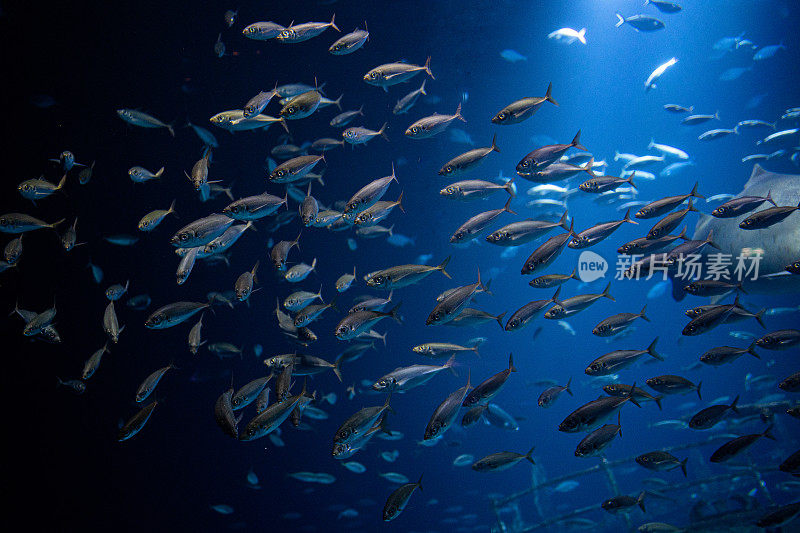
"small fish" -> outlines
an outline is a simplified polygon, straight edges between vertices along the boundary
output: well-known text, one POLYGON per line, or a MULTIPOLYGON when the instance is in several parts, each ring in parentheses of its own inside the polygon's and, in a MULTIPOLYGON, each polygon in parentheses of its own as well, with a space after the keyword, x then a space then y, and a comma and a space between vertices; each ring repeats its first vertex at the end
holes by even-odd
POLYGON ((524 56, 518 52, 514 50, 510 49, 505 49, 500 52, 500 56, 505 60, 512 63, 515 63, 519 61, 527 61, 527 57, 524 56))

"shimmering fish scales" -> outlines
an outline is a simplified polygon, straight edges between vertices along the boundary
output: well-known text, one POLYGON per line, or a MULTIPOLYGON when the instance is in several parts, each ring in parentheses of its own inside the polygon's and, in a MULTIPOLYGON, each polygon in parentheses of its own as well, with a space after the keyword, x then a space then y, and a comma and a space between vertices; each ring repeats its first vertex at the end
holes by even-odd
POLYGON ((406 484, 393 491, 387 499, 382 512, 382 517, 384 521, 389 521, 394 519, 405 509, 412 494, 418 488, 422 490, 421 482, 422 474, 417 482, 406 484))
POLYGON ((500 125, 507 125, 519 123, 533 116, 545 102, 550 102, 556 106, 560 106, 552 96, 552 83, 550 83, 544 97, 529 97, 518 100, 510 104, 501 110, 491 119, 492 123, 500 125))
POLYGON ((425 430, 423 440, 426 441, 432 439, 441 437, 450 427, 457 416, 460 408, 468 392, 471 388, 469 374, 466 385, 450 394, 436 409, 430 419, 425 430))

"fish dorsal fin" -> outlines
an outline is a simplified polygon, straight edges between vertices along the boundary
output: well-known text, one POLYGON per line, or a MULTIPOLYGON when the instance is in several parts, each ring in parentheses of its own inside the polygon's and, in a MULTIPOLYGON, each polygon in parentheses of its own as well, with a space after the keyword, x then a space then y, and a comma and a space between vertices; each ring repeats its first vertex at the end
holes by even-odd
POLYGON ((772 173, 764 169, 761 165, 756 163, 753 168, 750 178, 745 185, 745 189, 754 185, 761 181, 764 177, 772 174, 772 173))

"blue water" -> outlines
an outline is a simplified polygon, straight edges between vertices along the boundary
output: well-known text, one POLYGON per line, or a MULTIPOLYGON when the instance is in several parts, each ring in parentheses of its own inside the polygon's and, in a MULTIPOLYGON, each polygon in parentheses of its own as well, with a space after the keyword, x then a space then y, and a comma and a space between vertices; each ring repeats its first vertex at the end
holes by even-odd
MULTIPOLYGON (((294 5, 137 2, 4 6, 0 20, 5 46, 17 63, 6 78, 16 96, 8 110, 3 212, 26 212, 49 221, 78 216, 78 241, 88 243, 65 254, 50 231, 26 235, 20 268, 0 274, 1 305, 43 310, 57 300, 60 346, 24 340, 19 319, 4 320, 8 426, 17 503, 46 508, 46 521, 72 529, 154 530, 399 531, 488 531, 499 526, 488 496, 502 497, 531 486, 532 468, 526 462, 502 473, 480 474, 451 464, 457 455, 534 450, 537 476, 547 479, 597 465, 600 459, 576 459, 572 453, 583 434, 559 433, 557 426, 569 412, 603 393, 582 371, 593 358, 615 349, 645 348, 656 335, 666 362, 639 364, 621 371, 619 382, 640 384, 655 374, 679 374, 703 385, 703 402, 693 395, 666 397, 662 412, 652 403, 622 408, 623 435, 606 452, 611 461, 674 445, 695 443, 714 433, 760 433, 766 426, 758 419, 737 427, 722 423, 709 432, 648 426, 656 421, 689 416, 722 395, 749 405, 780 391, 775 384, 796 370, 797 349, 742 357, 729 366, 688 369, 713 345, 746 346, 750 341, 730 337, 733 330, 764 334, 754 320, 723 326, 699 337, 681 337, 685 309, 705 300, 646 296, 657 281, 612 281, 613 302, 604 299, 568 320, 576 335, 540 317, 522 331, 505 333, 492 321, 472 329, 424 326, 439 292, 490 277, 492 295, 477 295, 475 306, 497 315, 553 293, 530 288, 518 269, 540 241, 522 246, 512 256, 482 240, 463 248, 447 244, 451 233, 474 213, 503 206, 504 192, 474 203, 451 202, 437 193, 450 181, 436 175, 443 162, 472 147, 451 141, 449 132, 418 142, 401 134, 412 121, 435 112, 452 114, 460 101, 466 122, 452 124, 484 147, 497 132, 499 151, 460 179, 511 177, 520 158, 545 142, 568 143, 579 129, 582 143, 617 176, 614 151, 646 154, 649 139, 686 149, 695 165, 674 176, 639 182, 638 201, 685 193, 699 180, 702 194, 739 193, 753 168, 739 160, 757 151, 763 129, 705 143, 695 139, 701 132, 747 119, 777 120, 786 109, 798 105, 798 6, 789 1, 683 2, 682 12, 669 16, 637 1, 611 1, 535 2, 299 2, 294 5), (395 199, 403 190, 405 214, 395 211, 384 223, 416 243, 400 249, 380 239, 358 239, 354 252, 345 245, 352 233, 306 228, 291 261, 318 261, 317 271, 299 286, 332 297, 334 280, 356 266, 358 283, 338 299, 342 313, 365 289, 362 275, 432 253, 431 265, 451 255, 450 280, 437 273, 394 294, 402 304, 403 325, 385 320, 377 328, 388 342, 343 369, 343 384, 328 372, 310 380, 310 388, 339 395, 327 421, 308 420, 310 432, 282 426, 283 448, 267 439, 239 443, 222 434, 213 420, 213 403, 233 378, 237 386, 264 373, 263 357, 293 351, 274 323, 275 300, 299 288, 277 280, 267 261, 267 240, 293 239, 300 229, 297 220, 270 235, 263 220, 232 249, 229 266, 198 264, 185 286, 175 286, 177 260, 167 239, 181 226, 225 207, 227 197, 200 203, 183 175, 201 155, 201 143, 189 129, 178 128, 174 140, 164 131, 130 128, 115 116, 117 107, 138 108, 179 126, 188 119, 213 131, 219 141, 210 172, 239 198, 267 191, 283 196, 283 188, 266 181, 265 159, 283 130, 229 133, 207 123, 213 113, 241 107, 251 96, 278 83, 313 83, 315 76, 331 99, 343 94, 343 109, 364 108, 365 117, 351 124, 377 129, 388 120, 388 139, 326 152, 325 188, 314 184, 313 195, 326 206, 345 199, 370 180, 388 174, 394 161, 398 179, 384 199, 395 199), (445 371, 424 386, 392 398, 391 428, 405 434, 400 441, 375 440, 351 459, 367 466, 364 474, 351 473, 329 456, 333 434, 341 422, 361 407, 382 404, 384 396, 365 392, 360 380, 374 380, 396 367, 425 362, 409 348, 428 341, 465 342, 486 336, 479 355, 459 355, 456 377, 445 371), (453 427, 435 447, 418 446, 432 410, 470 375, 474 384, 505 368, 511 351, 518 370, 494 401, 518 419, 520 429, 513 432, 482 424, 465 429, 453 427), (176 300, 204 300, 206 292, 226 290, 260 259, 259 285, 249 304, 205 313, 204 339, 244 346, 243 358, 220 360, 203 348, 196 357, 188 353, 185 336, 194 320, 161 332, 143 328, 149 310, 176 300), (328 21, 333 12, 344 33, 367 21, 371 39, 354 54, 337 58, 327 52, 335 31, 293 46, 246 40, 240 30, 254 21, 328 21), (54 386, 56 378, 77 378, 85 360, 106 341, 101 325, 106 286, 131 279, 130 295, 148 293, 154 301, 147 313, 116 307, 125 329, 80 397, 54 386), (435 78, 409 115, 391 115, 395 101, 420 85, 423 74, 385 92, 360 81, 376 65, 401 59, 420 64, 430 55, 435 78), (32 205, 13 190, 20 181, 42 175, 57 182, 58 170, 46 161, 67 148, 83 163, 97 162, 91 183, 82 188, 72 173, 65 192, 32 205), (137 412, 132 398, 143 377, 172 361, 178 366, 157 387, 158 408, 143 431, 128 442, 116 443, 117 425, 137 412), (534 117, 516 126, 494 126, 489 118, 518 97, 542 96, 549 82, 560 107, 545 103, 534 117), (424 480, 404 512, 392 523, 381 522, 381 508, 395 486, 377 475, 391 471, 424 480), (178 214, 130 248, 111 246, 102 236, 136 232, 135 224, 146 211, 167 206, 176 197, 178 214), (613 313, 638 311, 646 302, 652 323, 638 321, 629 337, 607 341, 591 335, 592 326, 613 313), (711 60, 715 41, 742 33, 759 46, 786 44, 774 58, 754 63, 751 51, 739 50, 711 60), (661 107, 666 103, 693 105, 696 113, 719 113, 722 120, 687 128, 661 107), (667 28, 651 34, 614 26, 616 12, 657 16, 667 28), (571 376, 574 397, 564 395, 547 411, 535 405, 546 378, 564 384, 571 376), (555 43, 546 34, 562 27, 587 28, 587 45, 555 43), (134 185, 126 175, 132 165, 167 169, 159 182, 134 185), (306 485, 285 475, 297 471, 326 472, 337 477, 333 485, 306 485), (680 59, 649 93, 643 89, 649 72, 672 57, 680 59), (718 80, 725 69, 753 66, 735 82, 718 80), (774 376, 760 388, 745 389, 746 374, 774 376), (103 268, 106 280, 95 285, 85 264, 90 260, 103 268), (260 477, 261 490, 249 489, 244 478, 250 468, 260 477), (223 11, 240 8, 234 28, 224 26, 223 11), (510 64, 499 54, 513 49, 528 59, 510 64), (215 58, 213 48, 219 32, 229 55, 215 58), (385 463, 379 452, 399 449, 397 462, 385 463), (36 107, 37 95, 52 96, 54 106, 36 107), (228 504, 235 512, 221 516, 209 507, 228 504), (362 392, 350 401, 344 389, 352 383, 362 392), (356 518, 336 518, 345 507, 358 510, 356 518), (265 346, 261 359, 252 354, 255 343, 265 346)), ((770 499, 750 478, 668 493, 673 502, 648 496, 646 514, 633 510, 630 525, 659 520, 686 527, 694 505, 738 496, 763 509, 797 500, 797 490, 778 486, 792 477, 774 469, 798 447, 797 421, 779 411, 774 420, 778 442, 760 440, 744 458, 763 472, 770 499)), ((583 515, 597 531, 620 531, 627 523, 600 510, 600 502, 615 495, 603 474, 594 473, 568 493, 540 492, 541 517, 530 494, 517 501, 522 523, 500 509, 505 527, 532 525, 577 508, 596 506, 583 515)), ((580 192, 567 201, 577 229, 620 218, 623 213, 580 192)), ((686 482, 679 471, 652 473, 631 462, 614 470, 620 494, 639 494, 645 478, 659 477, 670 483, 686 482)), ((338 111, 329 107, 289 125, 295 144, 341 133, 327 124, 338 111)), ((331 334, 342 314, 330 311, 310 328, 320 337, 307 351, 332 362, 345 346, 331 334)), ((707 461, 718 443, 688 451, 688 482, 732 471, 707 461)), ((591 248, 614 264, 616 247, 645 233, 652 221, 644 221, 591 248)), ((491 230, 521 218, 550 216, 524 206, 531 183, 517 179, 516 215, 502 214, 491 230)), ((796 294, 742 296, 747 309, 798 306, 796 294)), ((576 266, 578 251, 566 249, 546 273, 568 273, 576 266)), ((606 279, 587 284, 569 280, 562 295, 601 292, 606 279)), ((767 317, 768 331, 798 326, 797 312, 767 317)), ((772 172, 799 173, 788 155, 763 164, 772 172)), ((552 524, 548 531, 569 531, 575 524, 552 524)), ((781 121, 780 129, 797 127, 797 119, 781 121)), ((797 146, 797 136, 771 149, 797 146)), ((687 218, 690 234, 698 215, 687 218)))

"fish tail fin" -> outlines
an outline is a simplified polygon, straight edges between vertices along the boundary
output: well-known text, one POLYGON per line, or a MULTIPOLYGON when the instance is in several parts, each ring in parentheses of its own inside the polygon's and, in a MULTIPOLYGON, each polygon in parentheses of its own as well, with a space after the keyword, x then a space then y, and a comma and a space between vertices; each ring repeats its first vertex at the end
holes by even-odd
POLYGON ((498 323, 500 325, 501 329, 505 330, 504 326, 502 321, 507 312, 503 312, 495 317, 494 318, 498 323))
POLYGON ((689 199, 688 207, 688 211, 691 212, 691 211, 698 212, 698 211, 694 206, 692 200, 692 198, 689 199))
POLYGON ((62 177, 59 182, 55 188, 55 190, 62 190, 66 184, 67 174, 65 173, 62 177))
POLYGON ((625 20, 619 13, 615 13, 615 17, 616 16, 618 20, 616 24, 615 23, 615 27, 619 27, 624 24, 625 20))
POLYGON ((762 327, 762 328, 766 329, 766 327, 762 319, 765 312, 766 312, 766 308, 762 308, 761 310, 754 315, 754 317, 757 321, 762 327))
POLYGON ((420 93, 427 96, 427 94, 425 90, 425 85, 427 81, 427 79, 423 79, 423 80, 422 84, 418 90, 420 93))
POLYGON ((702 400, 701 391, 702 381, 699 381, 696 387, 696 391, 699 399, 702 400))
POLYGON ((646 512, 644 501, 645 493, 644 489, 643 492, 642 490, 637 498, 637 503, 643 512, 646 512))
POLYGON ((389 122, 385 122, 378 131, 378 134, 386 140, 389 141, 389 139, 385 132, 386 132, 386 128, 389 122))
POLYGON ((56 229, 56 227, 66 221, 65 217, 61 219, 46 226, 47 227, 52 229, 56 229))
POLYGON ((341 31, 335 23, 335 12, 332 16, 329 26, 336 30, 337 32, 341 32, 341 31))
POLYGON ((769 190, 767 195, 765 198, 766 201, 770 203, 774 206, 777 207, 777 205, 774 201, 771 195, 771 190, 769 190))
POLYGON ((457 373, 454 368, 456 365, 456 357, 454 353, 444 364, 443 367, 449 369, 453 375, 457 377, 457 373))
POLYGON ((278 119, 278 122, 280 122, 282 126, 288 135, 291 137, 291 134, 289 130, 287 122, 285 118, 286 117, 280 117, 282 118, 278 119))
POLYGON ((678 239, 681 239, 686 241, 691 240, 686 236, 686 232, 687 228, 686 225, 682 230, 680 234, 678 235, 678 239))
POLYGON ((659 396, 654 397, 654 401, 655 401, 660 411, 661 409, 662 411, 662 405, 661 400, 663 399, 663 395, 659 395, 659 396))
POLYGON ((165 169, 163 168, 165 167, 161 167, 158 171, 154 173, 154 175, 157 179, 158 178, 162 177, 163 174, 165 169))
POLYGON ((431 56, 428 56, 424 65, 424 69, 427 74, 433 79, 435 80, 436 79, 431 70, 430 67, 431 56))
POLYGON ((479 351, 478 350, 481 344, 480 342, 476 342, 475 345, 470 348, 469 349, 475 353, 477 357, 480 357, 479 351))
POLYGON ((633 171, 629 177, 625 180, 624 181, 630 184, 631 187, 638 190, 638 188, 633 181, 634 178, 636 174, 636 171, 633 171))
POLYGON ((705 240, 705 243, 714 248, 718 250, 721 250, 721 248, 718 244, 713 241, 713 229, 708 231, 710 232, 705 240))
POLYGON ((689 194, 690 197, 705 199, 705 197, 701 195, 697 192, 698 184, 700 182, 695 182, 695 183, 692 190, 689 194))
POLYGON ((451 259, 451 256, 447 256, 436 268, 436 269, 441 271, 448 279, 452 279, 451 274, 447 273, 445 269, 451 259))
POLYGON ((423 490, 421 483, 423 478, 424 473, 422 474, 421 474, 419 478, 417 484, 416 482, 417 487, 421 490, 423 490))
POLYGON ((729 407, 731 410, 738 414, 739 412, 737 406, 739 398, 739 395, 737 395, 734 399, 732 403, 729 407))
POLYGON ((491 150, 499 153, 501 152, 497 146, 496 141, 497 136, 495 132, 491 144, 491 150))
POLYGON ((630 214, 631 209, 629 207, 623 219, 624 222, 626 222, 639 225, 638 224, 638 222, 634 220, 631 219, 630 214))
POLYGON ((568 393, 570 396, 574 396, 573 392, 572 392, 570 387, 571 385, 572 377, 570 377, 566 383, 564 391, 568 393))
POLYGON ((578 130, 578 131, 573 139, 570 144, 572 146, 576 148, 577 149, 586 151, 586 148, 581 144, 580 143, 581 130, 578 130))
POLYGON ((332 369, 334 373, 340 382, 341 384, 342 382, 342 376, 340 366, 339 366, 341 361, 337 358, 332 365, 332 369))
POLYGON ((509 197, 505 205, 504 206, 503 210, 512 214, 516 214, 516 212, 511 209, 510 205, 513 198, 513 196, 509 197))
POLYGON ((635 398, 634 396, 634 392, 636 388, 636 382, 634 382, 631 386, 626 397, 635 405, 640 408, 641 408, 641 406, 635 398))
MULTIPOLYGON (((545 98, 546 100, 550 102, 556 106, 560 106, 558 102, 552 97, 552 82, 550 82, 546 91, 545 98)), ((585 41, 581 41, 584 42, 585 45, 585 41)))
POLYGON ((390 310, 387 316, 389 316, 397 322, 401 324, 402 324, 402 318, 399 314, 398 311, 402 304, 402 300, 394 307, 390 310))
POLYGON ((558 286, 557 289, 554 294, 551 298, 550 301, 551 301, 559 305, 560 305, 558 298, 560 293, 561 287, 562 286, 558 286))
POLYGON ((342 108, 341 105, 341 101, 343 97, 343 93, 332 103, 337 106, 337 107, 341 112, 342 108))
POLYGON ((651 356, 659 360, 659 361, 663 361, 664 357, 659 354, 655 351, 655 347, 658 340, 657 336, 650 344, 647 349, 647 353, 651 356))
POLYGON ((514 178, 509 179, 503 186, 503 187, 512 198, 515 197, 516 194, 514 190, 514 178))
POLYGON ((525 459, 529 461, 530 463, 535 465, 536 464, 532 457, 532 452, 534 451, 535 447, 531 447, 529 451, 525 454, 525 459))
POLYGON ((639 317, 643 319, 648 322, 651 322, 651 320, 645 315, 647 304, 645 304, 639 314, 639 317))
POLYGON ((463 116, 461 112, 461 102, 459 102, 456 111, 454 115, 454 118, 461 120, 461 121, 466 123, 467 122, 463 116))
POLYGON ((602 295, 600 296, 605 297, 613 301, 617 301, 611 295, 609 291, 611 282, 609 282, 603 291, 602 295))
POLYGON ((687 458, 680 462, 680 467, 684 477, 688 477, 687 476, 686 464, 688 460, 688 456, 687 458))
POLYGON ((565 211, 562 215, 559 221, 559 226, 563 228, 565 230, 569 230, 569 226, 567 225, 568 211, 565 211))
POLYGON ((773 429, 773 425, 771 423, 765 430, 762 434, 762 436, 776 441, 777 440, 775 436, 771 434, 771 430, 773 429))
POLYGON ((755 352, 756 341, 754 340, 747 349, 747 352, 758 359, 760 359, 760 357, 757 352, 755 352))
POLYGON ((177 215, 175 211, 176 199, 173 199, 167 212, 167 214, 173 213, 171 214, 176 214, 176 218, 177 216, 177 215))
POLYGON ((508 369, 512 372, 516 372, 517 370, 513 362, 513 353, 510 353, 509 356, 509 365, 508 369))
POLYGON ((587 44, 586 37, 585 39, 586 28, 582 28, 578 33, 578 40, 583 44, 587 44))
POLYGON ((175 137, 174 124, 167 124, 166 127, 172 137, 175 137))

